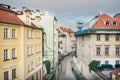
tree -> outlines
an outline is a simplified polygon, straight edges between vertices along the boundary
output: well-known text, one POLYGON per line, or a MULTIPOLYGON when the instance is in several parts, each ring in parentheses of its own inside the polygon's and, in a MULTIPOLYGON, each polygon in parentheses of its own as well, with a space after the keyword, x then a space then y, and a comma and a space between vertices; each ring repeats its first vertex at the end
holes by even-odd
POLYGON ((91 71, 92 70, 96 70, 94 69, 98 68, 99 64, 100 66, 100 61, 94 60, 91 62, 90 63, 88 66, 89 66, 89 70, 91 71))

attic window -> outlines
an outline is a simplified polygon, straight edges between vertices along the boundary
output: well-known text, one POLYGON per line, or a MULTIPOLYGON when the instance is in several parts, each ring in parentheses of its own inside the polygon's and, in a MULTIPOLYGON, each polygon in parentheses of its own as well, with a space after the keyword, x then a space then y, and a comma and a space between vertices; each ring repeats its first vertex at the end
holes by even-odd
POLYGON ((114 27, 115 26, 117 25, 117 21, 113 21, 112 23, 114 27))
POLYGON ((110 22, 109 21, 105 21, 105 25, 108 26, 110 25, 110 22))

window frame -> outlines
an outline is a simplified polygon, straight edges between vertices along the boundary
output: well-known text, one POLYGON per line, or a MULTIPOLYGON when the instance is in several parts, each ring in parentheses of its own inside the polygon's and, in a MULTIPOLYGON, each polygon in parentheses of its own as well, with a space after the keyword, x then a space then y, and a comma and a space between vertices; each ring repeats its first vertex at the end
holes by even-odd
POLYGON ((100 35, 101 34, 97 34, 96 37, 97 37, 97 41, 100 41, 101 40, 100 35))
POLYGON ((4 49, 4 54, 3 52, 4 60, 5 61, 9 60, 9 50, 8 49, 4 49))
POLYGON ((16 38, 16 29, 12 29, 12 38, 16 38))
POLYGON ((4 80, 9 80, 9 71, 5 71, 4 74, 4 80))
POLYGON ((101 47, 96 47, 96 54, 99 55, 100 55, 101 51, 101 47))
POLYGON ((105 55, 109 55, 109 47, 105 47, 105 55))
POLYGON ((110 34, 109 36, 109 34, 105 34, 105 41, 109 41, 110 34))
POLYGON ((10 38, 9 37, 9 32, 8 28, 4 28, 4 39, 10 38))
POLYGON ((12 69, 12 80, 14 80, 16 77, 16 68, 12 69))

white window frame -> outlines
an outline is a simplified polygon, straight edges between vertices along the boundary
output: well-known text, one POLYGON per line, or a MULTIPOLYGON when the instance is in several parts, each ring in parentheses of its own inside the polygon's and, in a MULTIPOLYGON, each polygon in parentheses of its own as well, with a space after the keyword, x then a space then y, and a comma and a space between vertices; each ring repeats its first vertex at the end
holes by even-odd
POLYGON ((101 51, 101 47, 96 47, 96 54, 99 55, 100 55, 101 51))
POLYGON ((16 29, 12 29, 12 38, 16 38, 16 29))
POLYGON ((4 72, 4 80, 8 80, 9 80, 9 71, 6 71, 4 72), (7 72, 7 76, 5 75, 6 72, 7 72), (8 78, 6 79, 5 76, 6 76, 8 78))
POLYGON ((14 80, 16 77, 16 68, 12 69, 12 80, 14 80), (13 74, 13 70, 15 70, 15 72, 13 74))
POLYGON ((16 48, 12 48, 12 59, 17 58, 17 49, 16 48))
POLYGON ((10 58, 9 54, 9 50, 8 49, 4 49, 3 55, 4 57, 4 61, 11 59, 10 58), (6 51, 7 51, 7 52, 6 53, 6 51))
POLYGON ((116 64, 120 64, 120 60, 116 60, 115 62, 116 64))
POLYGON ((109 55, 109 47, 105 47, 105 55, 109 55))
POLYGON ((100 34, 97 34, 96 37, 97 37, 97 41, 100 41, 100 34))
POLYGON ((106 59, 105 64, 109 64, 109 61, 107 60, 106 59))
POLYGON ((115 49, 115 53, 116 55, 120 55, 120 47, 118 46, 116 46, 115 49))
POLYGON ((4 28, 4 37, 5 39, 9 38, 9 29, 8 28, 4 28))

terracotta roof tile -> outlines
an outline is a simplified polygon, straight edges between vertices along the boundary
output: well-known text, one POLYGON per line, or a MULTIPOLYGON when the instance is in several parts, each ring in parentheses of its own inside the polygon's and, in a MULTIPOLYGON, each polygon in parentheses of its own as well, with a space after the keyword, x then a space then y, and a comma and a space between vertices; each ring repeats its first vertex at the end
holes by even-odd
POLYGON ((19 19, 15 13, 13 13, 13 11, 5 9, 4 9, 0 7, 0 22, 7 23, 15 24, 19 25, 23 25, 23 22, 19 19), (11 12, 10 13, 10 11, 11 11, 11 12))
POLYGON ((68 32, 72 33, 74 31, 72 29, 63 27, 60 27, 60 29, 64 32, 68 32))
POLYGON ((96 23, 94 24, 92 28, 120 28, 120 18, 118 18, 110 17, 110 16, 106 14, 102 14, 101 16, 100 14, 100 17, 96 23), (109 21, 110 23, 110 25, 108 26, 105 25, 105 21, 109 21), (115 26, 112 25, 113 20, 114 21, 117 21, 117 25, 115 26))

